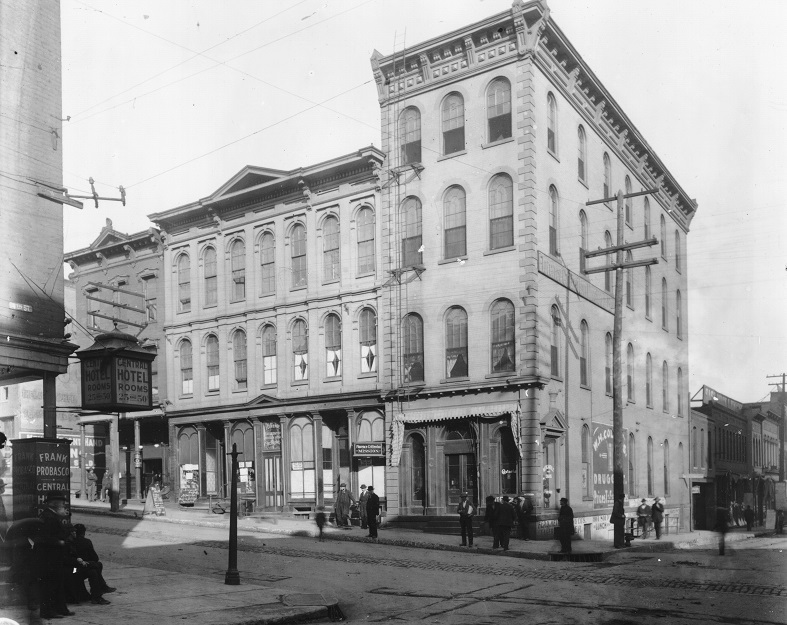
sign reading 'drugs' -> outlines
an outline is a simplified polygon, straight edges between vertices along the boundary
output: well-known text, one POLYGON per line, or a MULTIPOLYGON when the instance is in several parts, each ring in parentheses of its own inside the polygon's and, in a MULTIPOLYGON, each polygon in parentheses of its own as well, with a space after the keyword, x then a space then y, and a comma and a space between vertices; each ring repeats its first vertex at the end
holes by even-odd
POLYGON ((374 457, 385 456, 385 443, 381 442, 377 443, 355 443, 353 447, 353 455, 356 457, 374 457))
POLYGON ((104 357, 82 358, 82 408, 87 409, 118 411, 127 411, 150 410, 152 406, 151 360, 126 356, 104 357))

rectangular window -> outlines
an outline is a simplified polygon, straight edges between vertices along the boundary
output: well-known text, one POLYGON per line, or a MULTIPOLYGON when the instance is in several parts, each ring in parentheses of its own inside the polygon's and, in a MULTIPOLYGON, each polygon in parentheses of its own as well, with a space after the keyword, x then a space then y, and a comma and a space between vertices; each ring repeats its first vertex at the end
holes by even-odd
POLYGON ((552 376, 557 377, 559 376, 559 361, 558 348, 556 345, 552 345, 550 350, 551 362, 551 369, 550 371, 552 376))
POLYGON ((510 137, 512 124, 511 123, 510 102, 508 105, 508 112, 489 118, 489 132, 490 142, 499 141, 510 137))
POLYGON ((462 126, 449 130, 443 132, 444 139, 445 155, 447 155, 464 150, 465 146, 465 129, 463 124, 462 126))
POLYGON ((410 267, 422 264, 422 256, 420 250, 422 243, 422 237, 419 233, 419 235, 402 239, 402 247, 403 267, 410 267))
POLYGON ((509 247, 513 245, 513 217, 510 215, 498 218, 493 218, 490 223, 490 249, 497 249, 505 247, 509 247))

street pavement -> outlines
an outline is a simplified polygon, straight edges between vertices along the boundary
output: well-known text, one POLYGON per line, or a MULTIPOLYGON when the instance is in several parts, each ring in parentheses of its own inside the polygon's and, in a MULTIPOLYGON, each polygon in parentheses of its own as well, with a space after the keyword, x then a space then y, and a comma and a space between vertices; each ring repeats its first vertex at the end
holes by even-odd
MULTIPOLYGON (((113 602, 108 606, 83 605, 73 606, 77 614, 62 622, 74 625, 110 623, 117 621, 143 625, 175 622, 237 624, 302 622, 306 620, 329 620, 328 606, 336 606, 337 598, 330 594, 286 589, 272 583, 285 578, 243 575, 241 585, 225 585, 204 575, 131 564, 117 564, 110 558, 104 557, 112 564, 105 569, 109 585, 121 587, 123 592, 107 596, 113 602)), ((461 547, 457 536, 432 534, 383 526, 377 543, 388 546, 468 554, 493 555, 499 558, 519 558, 545 560, 559 549, 557 541, 523 541, 512 539, 509 551, 492 551, 490 536, 476 537, 474 550, 461 547)), ((75 501, 71 510, 85 522, 91 516, 125 520, 141 530, 141 534, 159 524, 177 525, 182 536, 184 528, 192 527, 185 536, 197 536, 201 528, 228 531, 229 514, 216 515, 205 509, 190 509, 167 503, 164 516, 143 515, 143 504, 132 502, 113 514, 106 504, 75 501)), ((717 537, 713 532, 692 532, 665 536, 661 539, 635 540, 629 549, 614 550, 609 540, 574 540, 572 550, 578 554, 599 554, 605 558, 625 552, 666 552, 672 550, 706 550, 715 548, 717 537)), ((238 518, 238 530, 241 535, 314 537, 318 533, 314 523, 307 520, 259 516, 238 518)), ((348 530, 327 527, 325 544, 342 542, 369 543, 366 532, 357 527, 348 530)), ((5 617, 22 624, 33 624, 42 621, 21 606, 0 607, 0 625, 5 617)), ((744 528, 734 528, 727 537, 728 543, 736 544, 773 531, 771 514, 770 525, 747 533, 744 528)), ((290 557, 302 556, 289 548, 277 548, 278 554, 290 557)), ((775 592, 766 588, 742 588, 735 592, 775 592)), ((467 567, 477 572, 479 567, 462 555, 467 567)), ((395 558, 389 558, 387 565, 398 566, 395 558)), ((718 583, 728 589, 730 585, 720 578, 718 583)), ((546 579, 543 574, 531 573, 534 578, 546 579)), ((402 560, 402 567, 411 567, 413 563, 402 560)), ((691 582, 686 580, 680 588, 690 588, 691 582)), ((364 561, 363 557, 354 557, 353 562, 364 561)), ((590 579, 586 570, 582 579, 590 579)), ((423 555, 428 566, 428 553, 423 555)))

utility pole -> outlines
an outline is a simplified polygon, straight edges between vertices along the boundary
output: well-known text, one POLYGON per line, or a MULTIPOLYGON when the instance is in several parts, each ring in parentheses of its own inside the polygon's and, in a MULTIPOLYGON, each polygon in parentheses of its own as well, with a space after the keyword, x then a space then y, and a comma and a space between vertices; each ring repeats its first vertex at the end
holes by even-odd
MULTIPOLYGON (((782 378, 780 395, 781 413, 781 417, 779 425, 779 461, 778 465, 779 473, 779 482, 785 481, 785 419, 787 419, 786 409, 787 405, 785 394, 787 390, 787 373, 783 373, 779 375, 768 375, 767 378, 782 378)), ((767 383, 771 386, 779 387, 779 383, 767 383)))
MULTIPOLYGON (((624 269, 658 264, 658 259, 654 258, 638 261, 625 262, 624 253, 633 249, 652 246, 658 243, 656 237, 629 244, 624 243, 624 199, 657 193, 657 188, 625 195, 620 189, 615 197, 585 202, 587 206, 617 200, 617 242, 615 246, 590 252, 584 252, 583 259, 582 273, 587 274, 615 270, 615 295, 613 341, 613 504, 624 494, 623 451, 623 412, 621 344, 622 340, 624 269), (586 259, 612 253, 616 252, 616 260, 611 264, 589 270, 585 266, 586 259)), ((624 541, 625 525, 614 523, 614 545, 622 545, 624 541)))

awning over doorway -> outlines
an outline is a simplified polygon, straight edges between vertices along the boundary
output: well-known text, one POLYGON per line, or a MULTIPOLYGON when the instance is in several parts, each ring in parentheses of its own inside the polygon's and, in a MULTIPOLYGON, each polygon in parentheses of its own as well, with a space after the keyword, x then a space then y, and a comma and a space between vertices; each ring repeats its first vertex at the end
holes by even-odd
POLYGON ((392 426, 391 466, 395 467, 399 465, 403 441, 405 424, 412 423, 436 422, 448 420, 479 417, 486 418, 510 415, 510 425, 519 454, 522 455, 519 437, 519 424, 520 408, 518 404, 504 403, 493 404, 471 405, 456 406, 427 410, 403 412, 395 416, 392 426))

